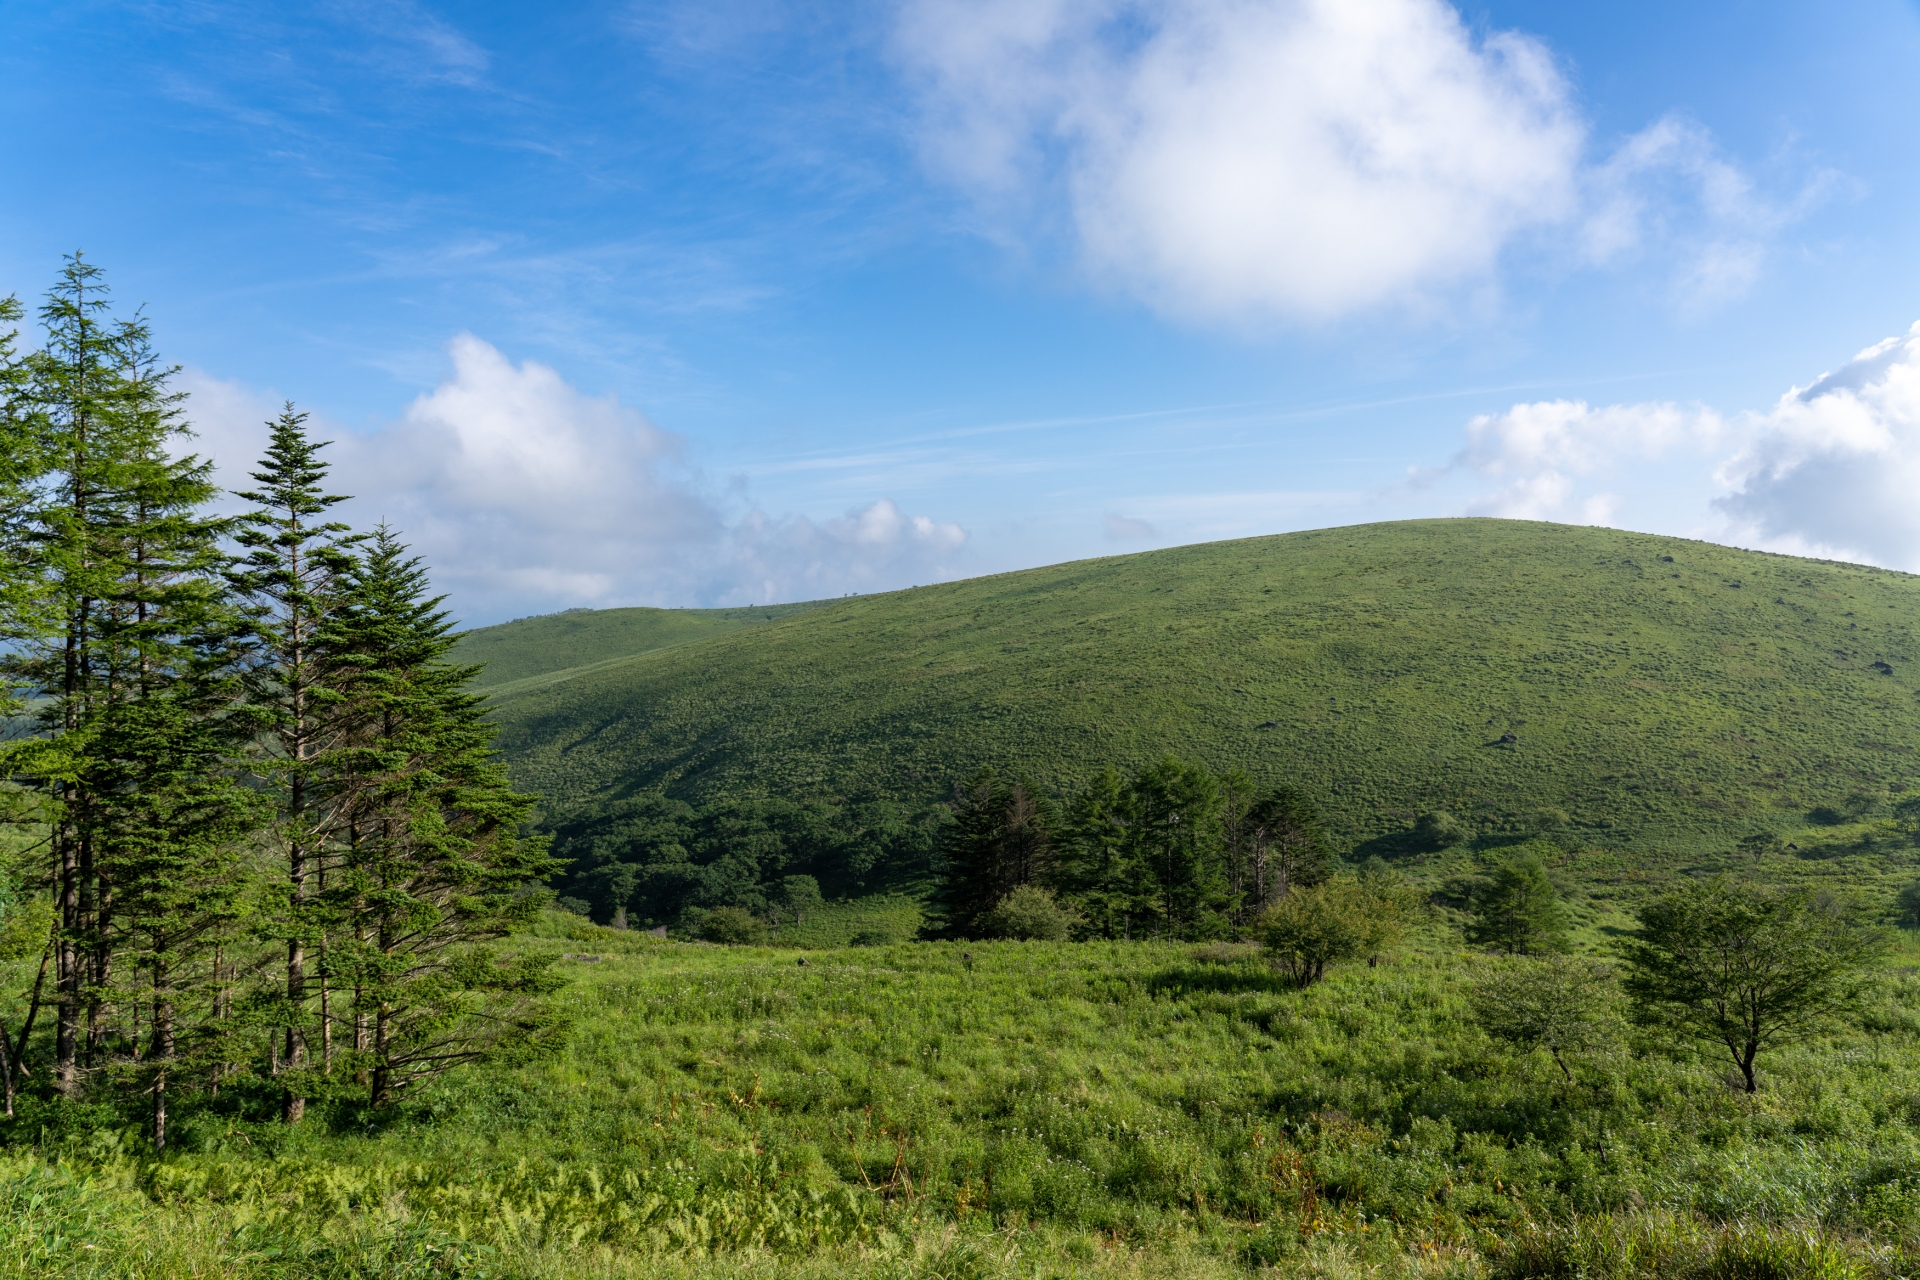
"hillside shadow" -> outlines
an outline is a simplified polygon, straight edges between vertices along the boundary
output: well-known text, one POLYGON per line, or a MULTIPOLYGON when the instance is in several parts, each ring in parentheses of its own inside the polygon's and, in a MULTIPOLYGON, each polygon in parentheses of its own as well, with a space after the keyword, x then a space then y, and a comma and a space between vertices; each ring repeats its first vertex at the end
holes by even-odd
POLYGON ((1379 836, 1356 845, 1348 856, 1350 862, 1363 863, 1374 856, 1390 862, 1405 861, 1424 853, 1432 852, 1430 845, 1412 830, 1379 836))

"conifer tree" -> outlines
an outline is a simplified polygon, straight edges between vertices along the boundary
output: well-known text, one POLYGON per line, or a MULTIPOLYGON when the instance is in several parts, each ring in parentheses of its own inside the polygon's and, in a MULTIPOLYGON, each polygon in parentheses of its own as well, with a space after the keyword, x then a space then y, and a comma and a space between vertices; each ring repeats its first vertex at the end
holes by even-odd
POLYGON ((944 935, 951 937, 985 937, 985 918, 1013 889, 1045 880, 1053 867, 1052 817, 1041 797, 1025 781, 999 779, 990 768, 984 768, 954 787, 951 803, 954 821, 941 833, 940 846, 944 868, 937 906, 944 935))
POLYGON ((30 586, 11 599, 9 671, 44 695, 38 739, 9 745, 8 772, 39 785, 44 803, 57 904, 53 949, 56 1015, 54 1080, 61 1092, 76 1093, 83 1065, 98 1065, 106 1052, 105 1000, 113 985, 120 865, 115 840, 129 791, 113 760, 112 725, 131 708, 175 689, 196 650, 220 647, 216 583, 223 524, 201 510, 214 492, 206 463, 173 453, 186 430, 168 370, 154 360, 144 320, 108 320, 106 290, 97 268, 74 254, 40 312, 48 345, 22 360, 13 426, 29 457, 14 518, 30 586))
POLYGON ((1218 850, 1220 799, 1218 783, 1205 768, 1170 756, 1136 776, 1130 788, 1130 832, 1135 851, 1130 863, 1141 876, 1140 899, 1151 907, 1154 930, 1166 936, 1189 937, 1212 931, 1229 899, 1218 850))
POLYGON ((1316 885, 1332 874, 1336 857, 1327 842, 1322 818, 1313 802, 1300 789, 1283 784, 1257 803, 1250 818, 1254 828, 1255 864, 1249 883, 1253 898, 1260 909, 1286 896, 1292 888, 1316 885))
POLYGON ((344 584, 341 607, 324 640, 343 668, 341 687, 349 735, 318 761, 328 780, 335 855, 316 905, 339 930, 325 960, 325 973, 352 996, 349 1008, 356 1039, 350 1060, 367 1078, 371 1105, 389 1106, 406 1087, 452 1066, 523 1047, 556 1030, 554 1015, 539 999, 556 985, 539 960, 505 961, 476 943, 509 935, 535 917, 547 898, 532 887, 559 867, 542 841, 518 834, 534 802, 512 790, 492 749, 493 728, 484 718, 483 699, 465 688, 478 669, 446 661, 455 637, 420 564, 383 526, 373 537, 344 584))
POLYGON ((1077 792, 1066 808, 1059 845, 1058 883, 1069 898, 1075 902, 1096 934, 1110 938, 1129 938, 1146 911, 1137 888, 1143 878, 1132 862, 1137 851, 1131 839, 1131 803, 1127 780, 1109 765, 1077 792))
POLYGON ((1568 918, 1541 860, 1531 853, 1521 853, 1502 862, 1474 896, 1471 917, 1465 929, 1466 940, 1477 945, 1485 945, 1510 955, 1547 953, 1564 949, 1568 918))
MULTIPOLYGON (((318 457, 325 444, 308 438, 306 416, 289 403, 271 425, 268 448, 253 478, 259 487, 237 494, 257 508, 244 517, 236 540, 245 552, 232 581, 247 600, 258 653, 249 680, 249 705, 275 748, 261 768, 278 805, 271 828, 287 871, 278 928, 286 950, 284 995, 277 1021, 284 1040, 283 1121, 297 1124, 304 1114, 310 1001, 308 948, 318 940, 319 925, 311 906, 316 880, 323 872, 325 832, 329 819, 318 761, 339 742, 339 669, 320 640, 339 608, 339 585, 351 562, 352 536, 346 524, 326 519, 326 513, 345 497, 324 492, 327 464, 318 457)), ((324 1039, 332 1019, 323 1007, 319 1021, 324 1039)))

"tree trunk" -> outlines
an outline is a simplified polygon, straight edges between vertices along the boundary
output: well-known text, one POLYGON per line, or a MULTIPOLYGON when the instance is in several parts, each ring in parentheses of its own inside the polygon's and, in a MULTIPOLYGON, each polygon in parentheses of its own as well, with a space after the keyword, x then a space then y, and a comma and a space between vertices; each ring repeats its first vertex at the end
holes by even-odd
POLYGON ((59 917, 56 935, 56 987, 55 1086, 62 1095, 73 1098, 77 1091, 77 1068, 81 991, 80 957, 74 941, 80 930, 80 871, 77 853, 77 837, 63 821, 60 842, 61 871, 59 917))
POLYGON ((8 1118, 13 1118, 16 1087, 12 1062, 11 1037, 4 1024, 4 1020, 0 1020, 0 1087, 4 1094, 4 1115, 8 1118))
POLYGON ((370 1101, 375 1109, 391 1106, 393 1099, 391 1077, 387 1057, 390 1046, 389 1009, 384 1003, 376 1012, 373 1047, 375 1061, 371 1076, 370 1101))
MULTIPOLYGON (((304 948, 300 939, 296 938, 288 942, 288 988, 289 1020, 285 1032, 283 1063, 286 1070, 296 1072, 304 1063, 304 1041, 297 1023, 305 999, 304 948)), ((283 1122, 290 1125, 299 1123, 304 1115, 306 1099, 291 1084, 283 1093, 283 1122)))
POLYGON ((164 962, 156 960, 154 967, 154 991, 153 1022, 150 1058, 156 1065, 153 1080, 152 1142, 156 1152, 164 1152, 167 1140, 167 1080, 170 1063, 174 1053, 174 1012, 167 983, 168 973, 164 962))
POLYGON ((26 1064, 31 1033, 38 1013, 42 1006, 43 985, 48 964, 54 950, 54 944, 50 941, 43 954, 32 990, 28 1011, 13 1055, 20 1077, 26 1078, 32 1075, 26 1064))

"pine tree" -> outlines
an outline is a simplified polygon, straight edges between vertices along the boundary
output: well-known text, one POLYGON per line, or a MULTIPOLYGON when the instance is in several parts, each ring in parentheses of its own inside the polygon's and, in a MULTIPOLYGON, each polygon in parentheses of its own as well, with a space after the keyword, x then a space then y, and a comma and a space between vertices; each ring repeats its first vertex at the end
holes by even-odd
POLYGON ((534 801, 512 790, 494 753, 481 697, 466 690, 478 669, 446 661, 455 637, 420 564, 384 527, 377 531, 344 585, 342 606, 324 641, 346 672, 340 682, 349 732, 344 744, 322 755, 337 854, 316 905, 339 930, 324 964, 327 977, 352 994, 348 1012, 356 1037, 350 1061, 366 1075, 372 1106, 386 1107, 407 1087, 453 1066, 523 1047, 554 1033, 557 1023, 539 998, 556 986, 541 960, 505 961, 477 943, 510 935, 535 917, 547 898, 532 887, 559 867, 542 842, 519 835, 534 801))
POLYGON ((1135 850, 1130 863, 1143 878, 1138 890, 1143 904, 1151 904, 1153 930, 1165 936, 1192 937, 1214 932, 1224 924, 1223 910, 1230 904, 1220 854, 1220 796, 1217 781, 1205 768, 1169 757, 1138 774, 1130 788, 1130 832, 1135 850))
POLYGON ((1136 924, 1150 909, 1150 904, 1143 904, 1137 887, 1143 878, 1133 861, 1136 852, 1131 837, 1131 807, 1128 783, 1111 765, 1092 778, 1069 802, 1062 824, 1056 880, 1065 895, 1075 903, 1098 935, 1110 938, 1129 938, 1136 924))
MULTIPOLYGON (((249 705, 275 749, 261 769, 278 803, 272 828, 287 873, 279 929, 286 950, 284 997, 278 1017, 286 1071, 282 1102, 283 1121, 296 1124, 304 1115, 310 1005, 308 948, 320 940, 311 900, 318 878, 324 875, 325 833, 329 820, 318 762, 339 740, 339 670, 320 641, 340 604, 339 586, 351 563, 352 536, 347 525, 324 519, 329 509, 346 498, 323 490, 328 467, 318 456, 326 444, 309 439, 303 415, 289 403, 271 425, 268 449, 253 477, 259 487, 236 495, 257 507, 244 518, 236 540, 246 552, 232 579, 248 602, 258 653, 249 681, 249 705)), ((323 1071, 329 1065, 330 992, 320 992, 323 1071)))
POLYGON ((1254 829, 1255 864, 1250 885, 1256 908, 1255 913, 1285 896, 1295 887, 1308 887, 1322 882, 1332 874, 1335 862, 1319 812, 1305 793, 1294 787, 1284 785, 1275 789, 1254 806, 1250 821, 1254 829))

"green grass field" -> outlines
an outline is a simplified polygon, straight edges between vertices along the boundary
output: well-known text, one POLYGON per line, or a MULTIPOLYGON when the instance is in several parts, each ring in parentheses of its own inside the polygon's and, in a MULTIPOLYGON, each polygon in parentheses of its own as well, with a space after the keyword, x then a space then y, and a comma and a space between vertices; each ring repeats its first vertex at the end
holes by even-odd
POLYGON ((617 657, 624 611, 543 618, 472 633, 460 656, 496 664, 495 714, 514 776, 555 803, 657 787, 691 800, 722 794, 879 797, 930 803, 959 775, 986 762, 1064 791, 1107 762, 1131 769, 1169 752, 1304 785, 1322 799, 1344 844, 1387 851, 1419 812, 1451 809, 1486 833, 1562 826, 1615 849, 1709 849, 1756 830, 1796 831, 1817 807, 1864 812, 1916 778, 1920 579, 1884 570, 1769 555, 1650 535, 1514 521, 1444 520, 1374 525, 1172 549, 844 600, 658 648, 670 626, 656 618, 634 634, 648 651, 617 657))
MULTIPOLYGON (((513 769, 558 801, 659 785, 688 798, 759 792, 933 801, 952 776, 987 761, 1066 790, 1099 764, 1135 765, 1169 751, 1308 785, 1325 801, 1350 852, 1379 852, 1433 900, 1399 949, 1297 992, 1245 944, 921 942, 915 887, 818 907, 760 948, 664 941, 555 912, 511 947, 560 956, 573 1034, 553 1056, 460 1068, 375 1120, 349 1083, 288 1131, 268 1080, 228 1082, 216 1102, 181 1103, 165 1161, 143 1155, 138 1099, 60 1105, 35 1081, 0 1132, 0 1277, 662 1280, 1216 1280, 1262 1274, 1330 1280, 1883 1280, 1920 1275, 1920 934, 1901 933, 1859 1016, 1762 1059, 1758 1095, 1730 1086, 1728 1062, 1630 1032, 1558 1069, 1490 1042, 1470 1016, 1466 992, 1488 958, 1468 952, 1445 888, 1533 834, 1570 911, 1576 948, 1606 957, 1649 891, 1710 873, 1820 889, 1881 916, 1920 873, 1920 847, 1883 815, 1888 796, 1914 783, 1917 589, 1907 576, 1599 530, 1492 521, 1439 521, 1336 530, 1117 558, 791 610, 569 613, 470 633, 461 656, 485 660, 513 769), (1400 837, 1416 813, 1444 808, 1472 819, 1474 839, 1424 851, 1400 837), (1738 835, 1765 828, 1793 843, 1755 856, 1729 852, 1738 835)), ((4 975, 13 990, 31 984, 30 959, 4 975)))
POLYGON ((1224 1277, 1269 1267, 1300 1276, 1890 1276, 1911 1273, 1920 1211, 1920 946, 1904 946, 1859 1026, 1765 1059, 1765 1090, 1752 1099, 1727 1086, 1725 1065, 1631 1040, 1576 1060, 1570 1086, 1543 1055, 1517 1057, 1484 1038, 1464 1011, 1474 966, 1443 913, 1380 967, 1348 966, 1306 993, 1286 989, 1249 949, 1148 943, 926 943, 805 951, 666 943, 557 916, 522 945, 567 953, 576 1035, 557 1059, 464 1070, 434 1086, 381 1128, 345 1104, 323 1108, 291 1134, 270 1119, 271 1100, 242 1094, 181 1121, 179 1150, 162 1165, 143 1160, 103 1106, 80 1115, 33 1102, 7 1135, 38 1146, 0 1159, 0 1274, 23 1276, 854 1276, 978 1280, 1058 1276, 1224 1277))

